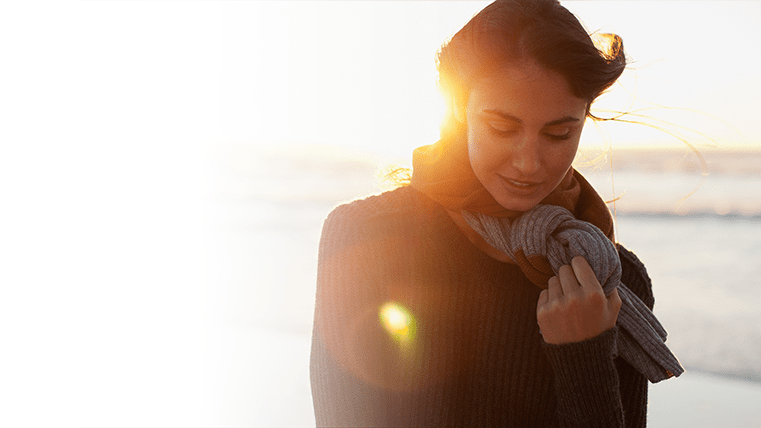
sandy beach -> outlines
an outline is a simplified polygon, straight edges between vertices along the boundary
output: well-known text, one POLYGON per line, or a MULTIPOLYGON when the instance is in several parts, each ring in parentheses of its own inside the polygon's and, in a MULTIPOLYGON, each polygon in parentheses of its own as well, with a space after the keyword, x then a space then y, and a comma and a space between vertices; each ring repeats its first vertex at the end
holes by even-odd
MULTIPOLYGON (((218 335, 216 348, 221 357, 227 349, 236 351, 235 364, 228 366, 226 376, 215 379, 223 392, 215 406, 217 424, 266 427, 315 427, 308 376, 309 338, 302 335, 270 330, 251 331, 228 329, 226 333, 218 335), (248 402, 244 407, 241 402, 248 402)), ((650 385, 648 419, 648 426, 655 428, 689 427, 702 428, 742 428, 761 427, 761 384, 693 371, 688 369, 681 377, 650 385)))
POLYGON ((761 384, 687 370, 680 378, 651 385, 649 397, 648 426, 655 428, 678 427, 738 427, 748 428, 761 426, 761 384))

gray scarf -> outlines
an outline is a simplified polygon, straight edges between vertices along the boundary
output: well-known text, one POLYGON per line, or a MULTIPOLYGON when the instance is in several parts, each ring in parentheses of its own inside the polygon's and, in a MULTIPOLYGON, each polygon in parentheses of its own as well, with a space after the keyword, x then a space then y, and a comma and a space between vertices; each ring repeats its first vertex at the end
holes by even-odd
POLYGON ((665 344, 667 333, 654 315, 640 299, 621 282, 621 263, 615 245, 594 225, 577 219, 565 208, 552 205, 538 205, 515 219, 497 218, 478 213, 463 211, 462 214, 470 226, 480 234, 489 244, 506 254, 520 265, 526 265, 526 258, 537 259, 531 256, 545 256, 556 275, 561 265, 568 265, 575 256, 583 256, 588 261, 607 296, 617 287, 622 304, 617 321, 619 328, 619 339, 617 343, 617 353, 653 383, 675 376, 679 376, 684 370, 665 344))

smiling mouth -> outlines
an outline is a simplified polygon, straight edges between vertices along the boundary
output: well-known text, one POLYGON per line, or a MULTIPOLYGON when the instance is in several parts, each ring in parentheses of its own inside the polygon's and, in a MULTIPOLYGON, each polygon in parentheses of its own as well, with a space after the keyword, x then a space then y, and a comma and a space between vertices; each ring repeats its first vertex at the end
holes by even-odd
POLYGON ((524 181, 512 179, 502 176, 503 180, 512 185, 515 186, 522 188, 529 188, 537 186, 543 183, 539 182, 536 182, 524 181))
POLYGON ((542 182, 535 182, 518 180, 512 179, 502 176, 500 176, 507 187, 510 190, 514 193, 521 195, 522 194, 529 194, 536 190, 539 186, 543 184, 542 182))

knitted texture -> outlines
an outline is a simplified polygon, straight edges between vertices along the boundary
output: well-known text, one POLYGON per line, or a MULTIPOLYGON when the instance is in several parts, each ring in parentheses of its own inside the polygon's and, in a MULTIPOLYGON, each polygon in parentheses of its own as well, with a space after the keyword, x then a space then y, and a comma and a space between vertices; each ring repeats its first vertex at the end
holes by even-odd
POLYGON ((680 374, 684 371, 676 358, 665 345, 667 332, 646 305, 621 282, 621 263, 615 246, 598 228, 587 222, 575 219, 569 211, 559 206, 547 205, 538 205, 512 221, 505 218, 497 218, 478 213, 462 212, 468 224, 493 246, 507 255, 517 263, 529 279, 541 288, 546 288, 550 278, 558 273, 560 266, 569 265, 574 256, 582 256, 588 261, 603 289, 606 296, 618 288, 622 303, 616 324, 624 331, 619 337, 618 350, 623 358, 654 383, 680 374))
MULTIPOLYGON (((549 345, 543 342, 536 320, 536 304, 541 290, 530 281, 517 265, 499 262, 480 251, 462 233, 442 207, 412 187, 405 187, 337 207, 326 219, 321 236, 310 368, 311 385, 317 426, 546 427, 642 427, 646 426, 648 380, 615 352, 622 331, 617 327, 591 340, 573 344, 549 345), (378 316, 391 303, 406 310, 413 334, 391 334, 378 316)), ((651 308, 654 301, 647 272, 635 256, 619 246, 624 277, 630 289, 651 308)))

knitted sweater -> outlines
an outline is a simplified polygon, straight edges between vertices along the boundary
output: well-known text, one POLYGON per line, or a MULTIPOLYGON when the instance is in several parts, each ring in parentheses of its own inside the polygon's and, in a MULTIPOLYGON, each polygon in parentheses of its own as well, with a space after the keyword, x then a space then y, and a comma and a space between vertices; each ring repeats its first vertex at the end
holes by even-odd
MULTIPOLYGON (((421 426, 444 427, 490 426, 541 427, 644 427, 646 422, 647 379, 615 354, 617 327, 582 343, 555 345, 544 344, 536 321, 536 306, 540 289, 526 278, 517 265, 499 262, 480 251, 464 236, 442 208, 414 188, 404 187, 336 208, 326 219, 321 237, 310 373, 317 426, 421 426), (388 307, 398 308, 395 316, 404 322, 390 330, 384 312, 388 307)), ((623 271, 622 281, 652 309, 654 301, 649 277, 637 257, 619 245, 623 271)))

